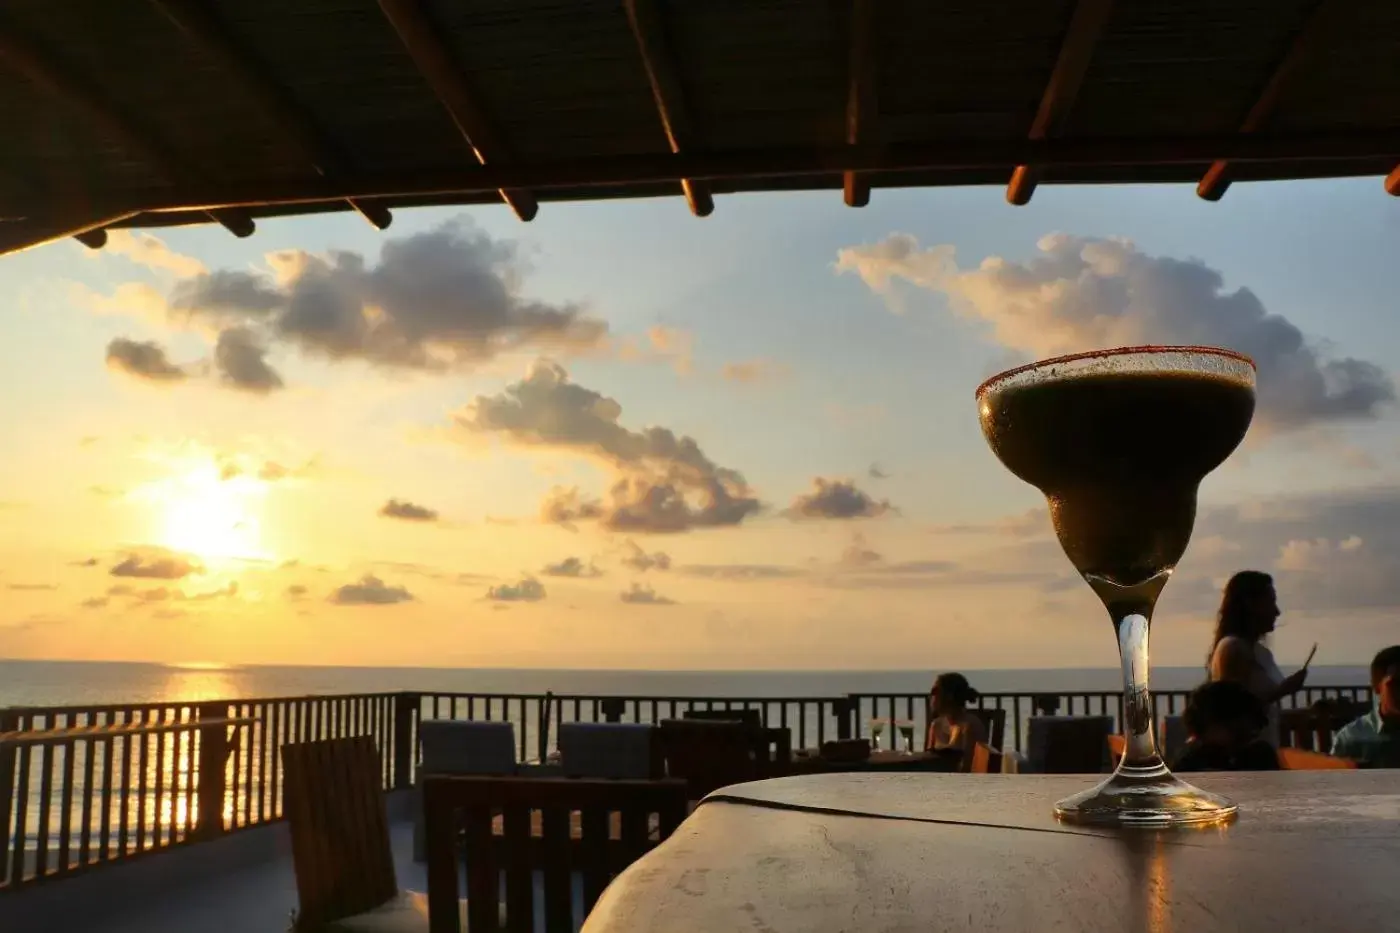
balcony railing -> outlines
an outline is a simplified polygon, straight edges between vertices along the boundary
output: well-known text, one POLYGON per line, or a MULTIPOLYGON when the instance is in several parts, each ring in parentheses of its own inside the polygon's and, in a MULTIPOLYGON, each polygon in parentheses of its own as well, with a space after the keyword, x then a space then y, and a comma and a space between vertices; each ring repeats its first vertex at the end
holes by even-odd
MULTIPOLYGON (((162 703, 0 709, 0 884, 0 892, 56 878, 279 820, 282 816, 280 747, 286 743, 361 735, 373 735, 380 753, 384 789, 412 788, 416 780, 418 725, 423 719, 496 720, 514 724, 520 760, 544 759, 553 748, 561 722, 657 722, 698 710, 757 710, 766 726, 790 729, 793 748, 814 748, 828 740, 866 736, 873 718, 913 721, 916 748, 922 747, 927 721, 926 694, 890 693, 813 697, 701 697, 397 692, 393 693, 247 699, 194 703, 162 703)), ((977 705, 1006 710, 1005 748, 1022 750, 1028 719, 1036 712, 1118 715, 1122 695, 1110 692, 983 694, 977 705)), ((1369 702, 1369 687, 1309 687, 1284 704, 1301 708, 1326 697, 1369 702)), ((1156 691, 1154 697, 1159 716, 1179 712, 1185 705, 1186 691, 1156 691)))

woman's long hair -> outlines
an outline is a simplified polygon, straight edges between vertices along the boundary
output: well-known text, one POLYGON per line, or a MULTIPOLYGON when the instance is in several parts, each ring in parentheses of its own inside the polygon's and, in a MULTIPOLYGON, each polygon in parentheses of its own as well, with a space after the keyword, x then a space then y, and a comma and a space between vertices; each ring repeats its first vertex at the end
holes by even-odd
POLYGON ((1208 667, 1217 645, 1224 637, 1235 636, 1252 643, 1258 640, 1257 622, 1253 616, 1253 608, 1275 583, 1268 573, 1252 570, 1246 570, 1235 573, 1225 586, 1217 616, 1216 628, 1207 660, 1208 667))

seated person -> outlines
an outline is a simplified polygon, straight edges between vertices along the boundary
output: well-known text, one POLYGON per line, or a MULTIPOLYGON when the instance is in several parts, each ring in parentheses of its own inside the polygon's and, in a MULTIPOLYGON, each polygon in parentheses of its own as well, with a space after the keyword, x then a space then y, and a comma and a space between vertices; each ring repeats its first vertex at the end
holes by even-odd
POLYGON ((1376 655, 1372 662, 1370 674, 1374 697, 1372 710, 1342 728, 1335 736, 1331 752, 1334 756, 1352 759, 1366 767, 1400 768, 1400 645, 1385 648, 1376 655))
POLYGON ((1262 703, 1243 685, 1228 681, 1217 681, 1202 685, 1192 692, 1183 718, 1189 737, 1171 770, 1182 772, 1279 770, 1278 752, 1260 735, 1268 724, 1268 715, 1262 703))
POLYGON ((987 742, 986 730, 980 718, 967 710, 967 704, 976 700, 978 693, 961 673, 944 673, 937 677, 930 694, 930 718, 926 739, 926 748, 935 756, 945 755, 959 757, 961 770, 970 770, 973 751, 978 742, 987 742))

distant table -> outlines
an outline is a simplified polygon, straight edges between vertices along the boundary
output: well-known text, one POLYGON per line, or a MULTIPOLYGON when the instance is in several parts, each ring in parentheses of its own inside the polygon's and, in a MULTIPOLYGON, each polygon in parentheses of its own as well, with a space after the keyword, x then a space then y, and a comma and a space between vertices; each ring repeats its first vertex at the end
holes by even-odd
POLYGON ((835 933, 839 931, 1015 931, 1036 930, 1213 933, 1394 929, 1400 909, 1400 785, 1395 772, 1325 771, 1191 775, 1193 780, 1240 803, 1241 817, 1231 826, 1163 833, 1102 830, 1058 824, 1050 811, 1055 800, 1087 786, 1096 777, 1051 775, 836 774, 784 778, 730 787, 710 796, 667 843, 637 862, 607 890, 584 926, 584 933, 682 933, 741 930, 781 933, 835 933))
POLYGON ((868 758, 859 760, 835 760, 823 758, 815 751, 806 755, 793 755, 789 768, 794 775, 808 775, 853 772, 929 772, 956 771, 959 761, 955 756, 932 756, 926 753, 906 754, 895 751, 874 751, 868 758))

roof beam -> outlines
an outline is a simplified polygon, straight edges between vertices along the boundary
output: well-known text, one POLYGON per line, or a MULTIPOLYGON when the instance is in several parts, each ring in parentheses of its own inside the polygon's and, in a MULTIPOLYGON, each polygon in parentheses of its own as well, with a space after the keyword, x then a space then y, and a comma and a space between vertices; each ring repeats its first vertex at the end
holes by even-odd
MULTIPOLYGON (((329 176, 343 170, 346 159, 314 124, 309 115, 268 73, 264 65, 233 36, 204 2, 188 0, 150 0, 185 36, 218 62, 224 70, 236 79, 255 102, 295 143, 320 175, 329 176)), ((377 229, 386 229, 392 221, 391 213, 381 205, 352 200, 350 205, 377 229)))
MULTIPOLYGON (((419 0, 379 0, 380 7, 422 76, 451 117, 481 165, 507 164, 511 161, 509 151, 495 131, 445 44, 427 17, 419 0)), ((538 202, 527 189, 501 188, 500 196, 523 222, 533 219, 538 211, 538 202)))
MULTIPOLYGON (((850 31, 850 46, 846 119, 846 144, 854 146, 867 142, 877 109, 877 70, 875 65, 874 18, 876 0, 852 0, 850 31)), ((856 172, 848 171, 843 174, 843 195, 845 203, 852 207, 862 207, 868 204, 871 190, 868 179, 856 172)))
MULTIPOLYGON (((116 140, 127 149, 147 162, 160 174, 180 185, 198 184, 204 181, 182 166, 182 162, 165 144, 136 123, 97 88, 68 71, 29 41, 12 30, 7 23, 0 22, 0 62, 32 83, 79 111, 104 134, 116 140)), ((252 218, 242 209, 219 209, 210 212, 211 218, 239 237, 251 236, 255 228, 252 218)))
MULTIPOLYGON (((837 147, 640 155, 470 168, 453 172, 370 175, 278 183, 256 182, 170 192, 162 189, 132 200, 141 211, 181 211, 323 203, 356 198, 448 198, 503 189, 570 189, 677 182, 683 178, 732 182, 747 179, 838 175, 844 172, 1001 171, 1023 164, 1070 167, 1152 166, 1195 165, 1220 159, 1255 163, 1393 160, 1400 152, 1400 129, 1305 136, 1281 136, 1262 134, 1153 138, 1134 137, 991 140, 952 140, 931 144, 895 145, 873 150, 842 145, 837 147)), ((42 212, 42 204, 14 204, 6 206, 13 214, 42 212)))
MULTIPOLYGON (((1078 0, 1029 133, 1030 140, 1043 140, 1058 136, 1067 124, 1076 99, 1093 58, 1093 52, 1113 9, 1114 0, 1078 0)), ((1022 207, 1030 201, 1039 179, 1037 165, 1021 164, 1014 169, 1006 194, 1008 202, 1022 207)))
MULTIPOLYGON (((674 67, 674 58, 669 47, 659 13, 653 0, 625 0, 625 7, 631 30, 649 82, 658 113, 672 152, 678 154, 690 148, 694 138, 683 89, 674 67)), ((679 182, 691 210, 696 217, 705 217, 713 212, 714 203, 708 184, 683 177, 679 182)))
POLYGON ((105 228, 135 216, 136 212, 126 211, 91 219, 75 220, 68 216, 46 221, 20 221, 0 223, 0 256, 33 248, 70 237, 75 238, 90 248, 99 248, 106 240, 105 228))
MULTIPOLYGON (((1328 0, 1317 0, 1283 55, 1274 68, 1241 124, 1239 131, 1242 135, 1256 133, 1265 125, 1287 84, 1310 54, 1319 36, 1328 6, 1328 0)), ((1209 168, 1198 183, 1196 191, 1199 197, 1212 201, 1219 200, 1229 187, 1228 160, 1217 160, 1209 168)))

